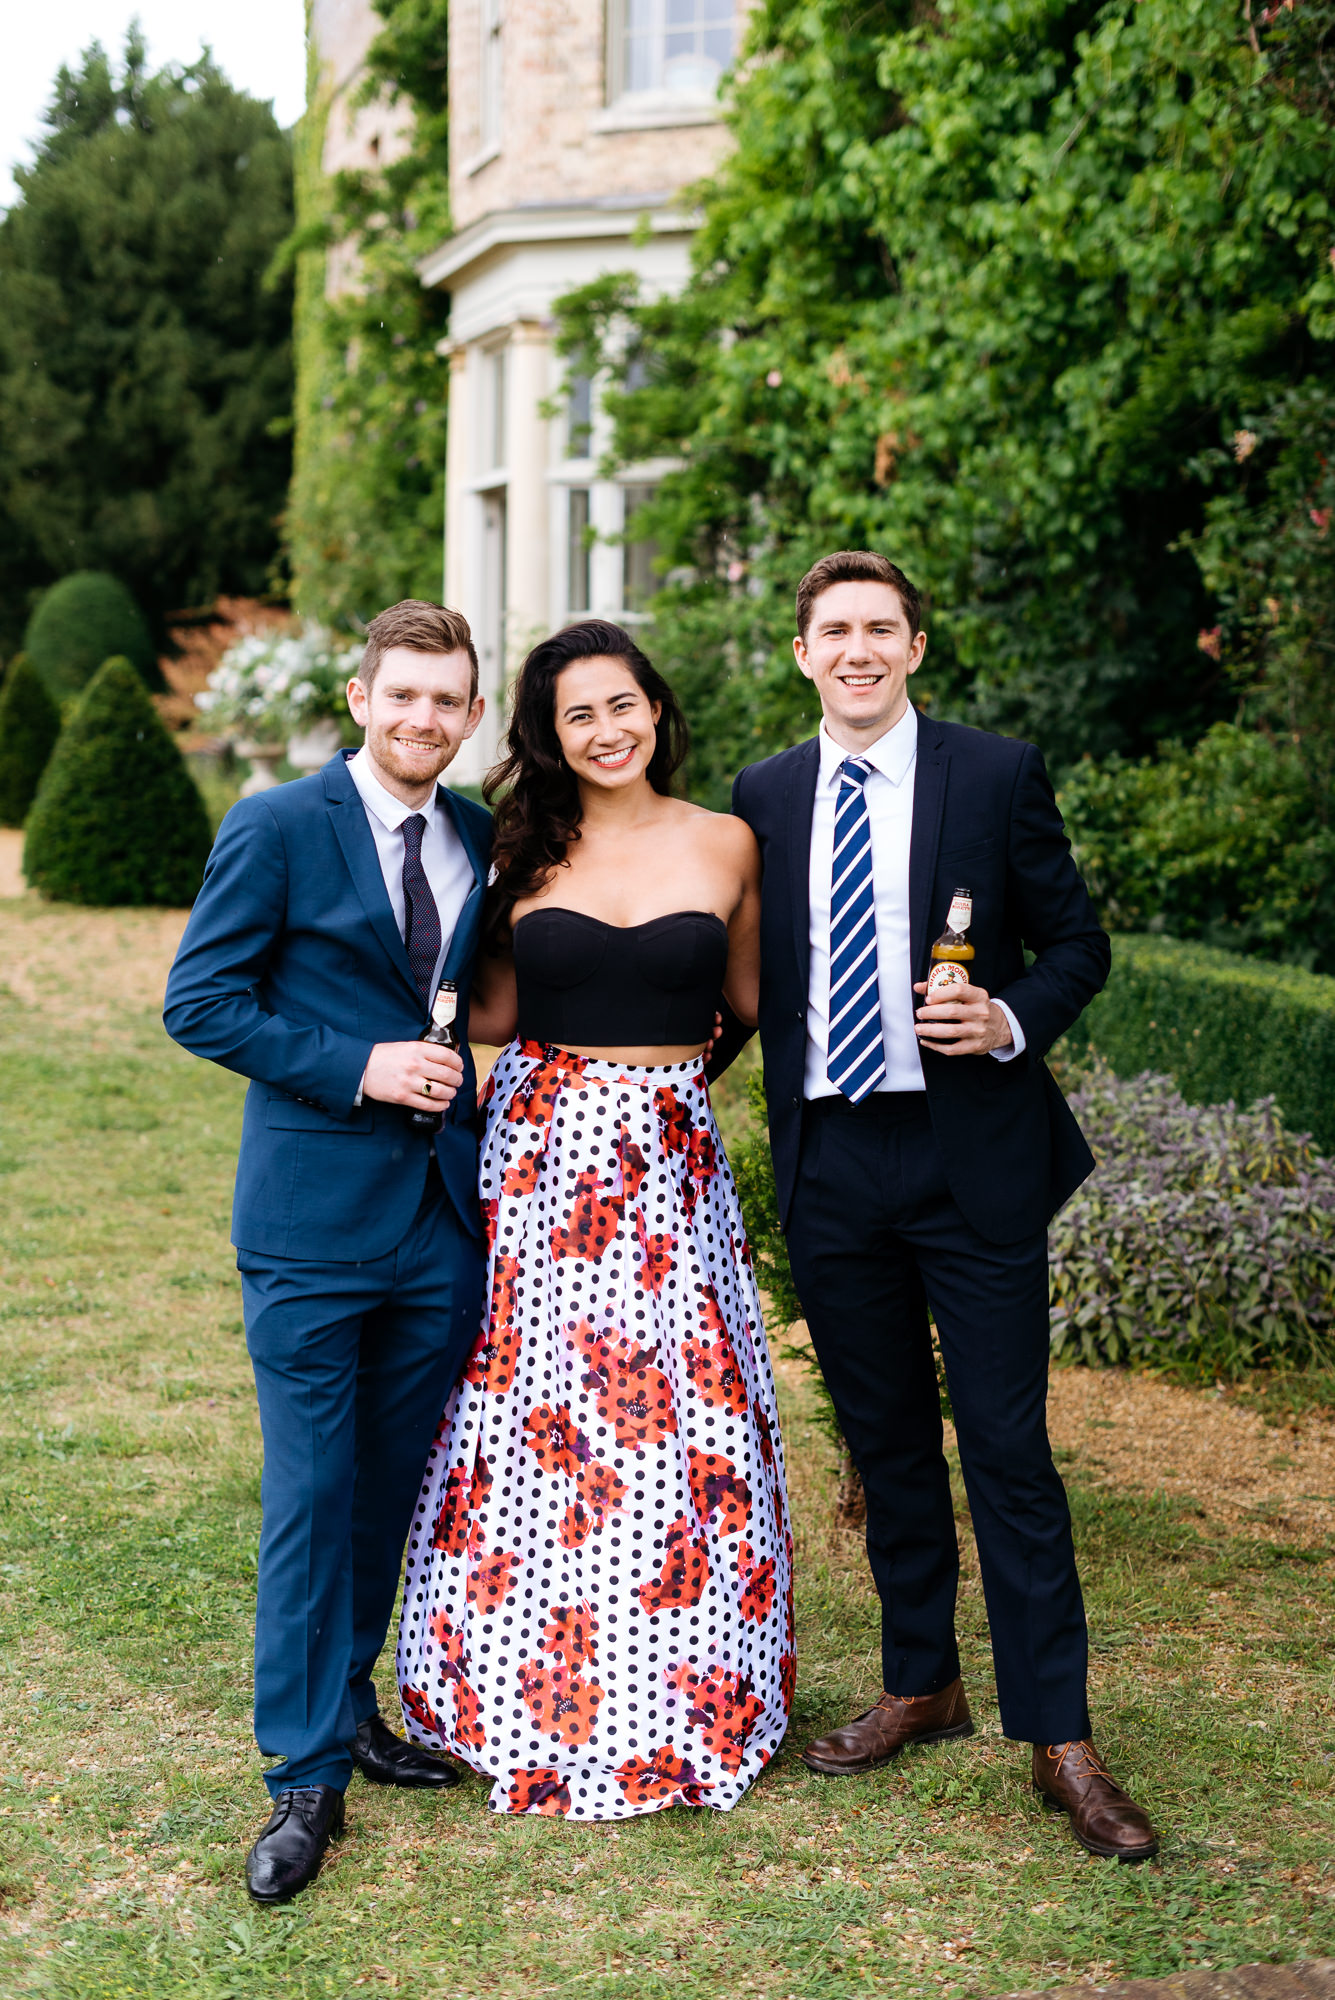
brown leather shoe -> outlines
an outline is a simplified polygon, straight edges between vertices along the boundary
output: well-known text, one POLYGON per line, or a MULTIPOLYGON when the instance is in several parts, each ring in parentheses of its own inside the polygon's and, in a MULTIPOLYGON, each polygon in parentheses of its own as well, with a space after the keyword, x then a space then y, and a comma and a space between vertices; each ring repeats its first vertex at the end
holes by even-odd
POLYGON ((1033 1783, 1048 1810, 1066 1813, 1075 1839, 1092 1854, 1128 1863, 1148 1860, 1158 1853, 1159 1842, 1146 1815, 1114 1781, 1090 1740, 1033 1746, 1033 1783))
POLYGON ((885 1765, 910 1743, 929 1743, 972 1735, 973 1724, 961 1680, 957 1677, 945 1690, 918 1697, 896 1697, 884 1692, 875 1706, 839 1730, 810 1744, 801 1754, 803 1762, 814 1771, 828 1775, 853 1775, 885 1765))

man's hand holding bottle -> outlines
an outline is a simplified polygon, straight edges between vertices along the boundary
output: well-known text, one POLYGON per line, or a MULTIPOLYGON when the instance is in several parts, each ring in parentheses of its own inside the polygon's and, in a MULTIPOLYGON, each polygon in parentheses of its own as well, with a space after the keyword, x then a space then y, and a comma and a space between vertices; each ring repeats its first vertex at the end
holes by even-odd
POLYGON ((457 1093, 463 1081, 464 1069, 462 1057, 456 1050, 418 1040, 374 1045, 368 1060, 362 1088, 363 1097, 419 1110, 432 1108, 443 1111, 457 1093))

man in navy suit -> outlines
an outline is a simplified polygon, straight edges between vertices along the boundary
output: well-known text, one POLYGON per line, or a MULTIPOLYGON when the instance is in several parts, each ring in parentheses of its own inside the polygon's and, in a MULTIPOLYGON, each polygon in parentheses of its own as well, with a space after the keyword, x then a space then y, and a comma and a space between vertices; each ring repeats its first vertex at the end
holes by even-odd
POLYGON ((919 716, 906 695, 925 648, 918 591, 880 555, 846 551, 819 561, 798 587, 796 659, 822 701, 820 736, 738 774, 732 808, 757 834, 764 857, 760 1029, 780 1218, 813 1343, 866 1495, 868 1555, 882 1605, 883 1691, 873 1707, 803 1753, 811 1769, 833 1775, 868 1772, 907 1746, 972 1733, 953 1627, 959 1559, 928 1320, 938 1328, 988 1611, 1005 1733, 1033 1744, 1034 1784, 1090 1851, 1131 1861, 1156 1852, 1154 1831, 1094 1750, 1086 1701, 1087 1634, 1066 1502, 1045 1429, 1048 1340, 1047 1222, 1095 1163, 1042 1057, 1106 981, 1111 951, 1072 859, 1042 758, 1033 746, 919 716), (972 895, 970 984, 955 1000, 925 1001, 930 950, 961 887, 972 895))
POLYGON ((355 754, 339 752, 319 773, 241 801, 225 818, 167 985, 167 1031, 189 1050, 249 1077, 232 1221, 264 1443, 255 1669, 255 1731, 261 1751, 282 1761, 265 1773, 274 1811, 247 1858, 248 1887, 259 1902, 283 1902, 311 1881, 343 1820, 343 1794, 355 1765, 370 1781, 439 1789, 457 1781, 452 1767, 396 1736, 379 1717, 372 1675, 393 1606, 403 1545, 434 1428, 478 1328, 485 1257, 477 1196, 476 1081, 466 1043, 468 994, 489 862, 490 815, 437 782, 482 717, 476 650, 464 617, 434 604, 407 600, 376 617, 347 700, 366 742, 355 754), (462 1055, 419 1041, 441 978, 459 984, 462 1055), (433 1109, 445 1115, 434 1137, 411 1119, 433 1109))

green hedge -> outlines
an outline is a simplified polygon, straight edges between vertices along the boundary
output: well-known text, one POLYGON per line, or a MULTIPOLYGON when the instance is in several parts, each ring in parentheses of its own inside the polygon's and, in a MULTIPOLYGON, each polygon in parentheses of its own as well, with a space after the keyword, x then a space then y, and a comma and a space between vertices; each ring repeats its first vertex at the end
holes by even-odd
POLYGON ((1113 937, 1113 968, 1109 984, 1060 1045, 1063 1052, 1077 1058, 1096 1052, 1121 1076, 1147 1071, 1169 1074, 1189 1103, 1251 1105, 1257 1098, 1273 1095, 1289 1128, 1312 1133, 1322 1153, 1335 1153, 1335 978, 1160 937, 1126 934, 1113 937))

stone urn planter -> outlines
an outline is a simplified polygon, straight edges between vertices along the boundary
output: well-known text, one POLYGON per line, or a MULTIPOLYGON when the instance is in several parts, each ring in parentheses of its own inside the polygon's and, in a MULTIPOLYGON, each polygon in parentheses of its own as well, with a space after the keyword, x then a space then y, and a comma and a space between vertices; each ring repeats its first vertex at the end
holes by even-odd
POLYGON ((235 745, 237 755, 249 761, 252 768, 241 786, 241 797, 249 797, 278 785, 276 767, 284 758, 285 752, 283 744, 248 742, 240 742, 235 745))
POLYGON ((343 739, 337 722, 330 718, 324 718, 315 722, 306 730, 293 733, 287 743, 287 760, 295 768, 305 771, 320 769, 338 749, 343 739))

